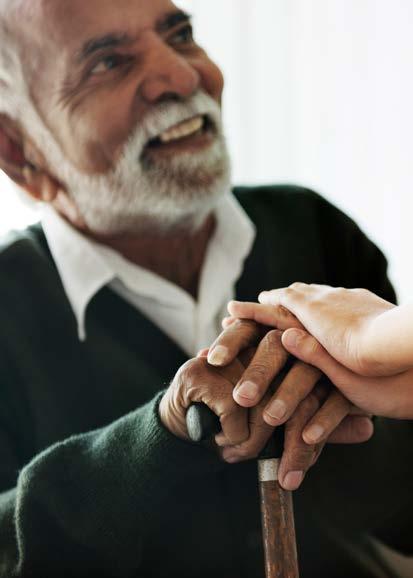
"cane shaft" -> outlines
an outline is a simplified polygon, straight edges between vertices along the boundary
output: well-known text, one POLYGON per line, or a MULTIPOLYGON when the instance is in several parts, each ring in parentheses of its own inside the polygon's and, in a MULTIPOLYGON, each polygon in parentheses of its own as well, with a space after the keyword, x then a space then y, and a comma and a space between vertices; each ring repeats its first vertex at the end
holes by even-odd
POLYGON ((284 490, 279 484, 276 478, 278 460, 260 460, 259 465, 260 480, 259 484, 261 507, 263 541, 265 557, 266 578, 299 578, 293 508, 292 496, 291 492, 284 490))

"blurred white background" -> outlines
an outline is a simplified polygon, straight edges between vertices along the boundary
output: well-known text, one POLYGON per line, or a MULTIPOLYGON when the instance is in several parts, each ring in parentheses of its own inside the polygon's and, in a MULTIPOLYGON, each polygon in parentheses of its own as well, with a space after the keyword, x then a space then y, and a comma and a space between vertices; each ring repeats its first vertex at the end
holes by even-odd
MULTIPOLYGON (((391 263, 391 276, 402 301, 413 295, 413 269, 409 268, 413 239, 412 213, 413 209, 413 165, 410 161, 413 149, 413 36, 410 31, 413 20, 413 1, 405 0, 178 0, 178 4, 186 8, 194 15, 197 36, 224 71, 227 83, 224 106, 225 119, 234 165, 234 182, 239 183, 293 182, 314 188, 354 217, 386 254, 391 263)), ((0 176, 1 195, 0 232, 12 227, 20 227, 38 217, 19 202, 4 178, 0 176)))

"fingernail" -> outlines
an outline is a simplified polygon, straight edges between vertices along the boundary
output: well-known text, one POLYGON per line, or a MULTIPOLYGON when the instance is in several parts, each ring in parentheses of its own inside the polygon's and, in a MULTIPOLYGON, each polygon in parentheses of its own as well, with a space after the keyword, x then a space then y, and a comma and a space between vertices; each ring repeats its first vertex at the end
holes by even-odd
POLYGON ((303 480, 304 476, 304 475, 303 471, 292 471, 287 473, 284 479, 283 486, 285 489, 290 490, 292 491, 297 489, 301 484, 303 480))
POLYGON ((208 355, 208 363, 212 365, 220 366, 225 364, 228 358, 229 351, 227 347, 220 345, 218 345, 210 351, 208 355))
POLYGON ((257 397, 259 390, 258 385, 253 382, 247 381, 240 384, 235 390, 235 394, 241 397, 245 398, 249 400, 253 400, 257 397))
POLYGON ((304 331, 293 329, 291 329, 286 332, 283 335, 282 341, 285 346, 292 347, 296 347, 302 338, 306 335, 304 331))
POLYGON ((278 420, 282 419, 286 414, 287 410, 287 407, 285 403, 281 400, 277 399, 272 402, 271 403, 268 408, 266 408, 265 412, 269 417, 273 419, 278 420))
POLYGON ((307 439, 310 443, 312 442, 316 442, 322 437, 325 432, 324 428, 319 425, 313 425, 306 429, 304 436, 306 441, 307 439))

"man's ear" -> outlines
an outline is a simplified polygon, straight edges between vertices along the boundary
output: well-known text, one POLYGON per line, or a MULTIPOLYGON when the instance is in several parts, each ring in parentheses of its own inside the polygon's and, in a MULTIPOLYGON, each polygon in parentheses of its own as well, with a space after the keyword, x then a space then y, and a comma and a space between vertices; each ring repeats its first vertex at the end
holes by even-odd
POLYGON ((23 135, 16 123, 4 115, 0 115, 0 168, 15 182, 36 200, 47 202, 53 202, 62 186, 50 174, 47 170, 41 156, 32 145, 30 145, 23 135))

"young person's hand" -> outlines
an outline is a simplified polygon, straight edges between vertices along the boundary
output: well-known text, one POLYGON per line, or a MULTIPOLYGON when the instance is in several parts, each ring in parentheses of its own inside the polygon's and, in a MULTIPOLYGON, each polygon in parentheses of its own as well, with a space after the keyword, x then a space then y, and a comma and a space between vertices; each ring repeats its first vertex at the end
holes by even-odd
MULTIPOLYGON (((283 333, 282 341, 285 348, 297 358, 321 370, 341 392, 349 400, 357 407, 369 413, 379 416, 398 419, 413 419, 413 368, 392 376, 372 377, 361 376, 338 363, 318 342, 315 338, 302 329, 290 329, 283 333)), ((319 413, 312 419, 312 430, 307 429, 307 435, 321 435, 325 430, 325 416, 319 413)))
MULTIPOLYGON (((338 362, 360 375, 391 375, 408 368, 400 364, 400 359, 391 355, 392 345, 395 350, 401 346, 392 339, 390 343, 386 343, 386 336, 380 333, 385 331, 386 314, 396 307, 365 289, 346 289, 296 283, 289 287, 261 293, 259 297, 260 304, 231 302, 228 309, 232 317, 253 319, 261 323, 285 330, 292 327, 305 329, 315 337, 318 341, 338 362)), ((413 355, 409 366, 413 368, 413 355)))

